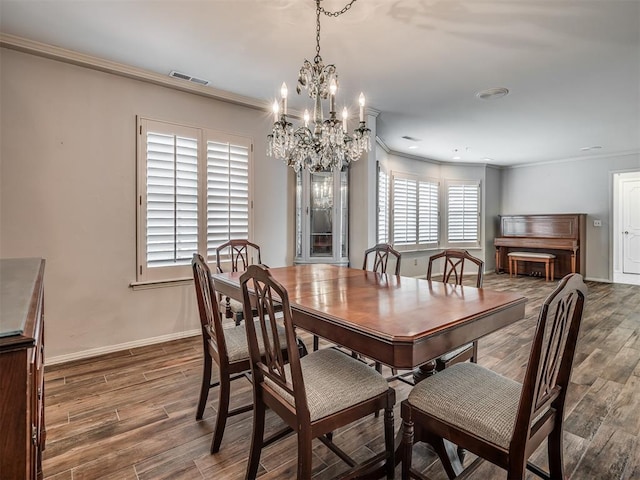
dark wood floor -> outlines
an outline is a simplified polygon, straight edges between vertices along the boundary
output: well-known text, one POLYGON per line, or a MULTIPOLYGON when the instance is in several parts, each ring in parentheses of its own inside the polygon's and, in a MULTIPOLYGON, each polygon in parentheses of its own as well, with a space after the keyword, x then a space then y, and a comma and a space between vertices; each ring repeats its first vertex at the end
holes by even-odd
MULTIPOLYGON (((52 480, 113 479, 244 479, 252 412, 232 418, 228 423, 220 453, 210 456, 209 448, 217 399, 213 389, 203 421, 194 420, 201 372, 201 345, 199 336, 46 368, 46 418, 48 437, 44 460, 45 477, 52 480)), ((568 399, 565 429, 565 463, 567 476, 576 480, 640 479, 640 286, 589 283, 589 292, 568 399)), ((514 379, 522 380, 539 305, 553 286, 541 279, 526 277, 510 279, 505 275, 486 275, 484 287, 523 293, 529 299, 526 319, 482 340, 480 344, 480 363, 514 379)), ((382 449, 382 419, 370 417, 337 432, 334 439, 357 459, 382 449)), ((296 449, 294 436, 266 448, 262 455, 259 474, 262 479, 295 478, 296 449)), ((343 464, 319 442, 314 447, 314 479, 331 478, 344 468, 343 464)), ((438 460, 427 446, 417 445, 414 451, 415 460, 433 480, 446 478, 438 460)), ((250 383, 240 380, 234 383, 233 400, 236 404, 251 400, 250 383)), ((473 476, 479 479, 506 478, 505 472, 486 463, 473 476)), ((398 403, 408 395, 409 387, 396 381, 398 403)), ((533 457, 537 463, 546 466, 545 452, 541 448, 533 457)), ((270 416, 269 425, 276 427, 275 416, 270 416)), ((396 411, 396 426, 400 417, 396 411)))

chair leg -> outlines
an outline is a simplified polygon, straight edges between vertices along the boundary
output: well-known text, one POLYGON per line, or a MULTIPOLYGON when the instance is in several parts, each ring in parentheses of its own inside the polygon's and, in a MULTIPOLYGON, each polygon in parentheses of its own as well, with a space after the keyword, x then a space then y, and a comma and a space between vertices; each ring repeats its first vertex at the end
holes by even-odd
POLYGON ((246 480, 252 480, 256 479, 259 463, 264 437, 265 413, 265 406, 262 401, 254 398, 253 425, 250 449, 246 475, 246 480))
POLYGON ((385 408, 384 420, 385 449, 387 453, 388 457, 387 456, 386 471, 387 479, 393 479, 394 477, 395 464, 394 451, 395 447, 394 424, 394 417, 393 404, 385 408))
POLYGON ((298 456, 297 479, 301 480, 310 479, 312 471, 312 439, 310 430, 307 428, 303 428, 298 431, 297 437, 298 441, 298 456))
POLYGON ((410 472, 412 465, 412 453, 414 437, 414 422, 408 418, 403 421, 403 430, 401 454, 402 456, 402 479, 410 479, 410 472))
POLYGON ((210 387, 212 367, 212 358, 206 350, 204 356, 204 362, 202 382, 196 415, 196 420, 200 420, 202 419, 207 400, 210 387))
POLYGON ((470 360, 473 363, 477 363, 478 357, 478 341, 473 341, 472 344, 472 356, 470 360))
MULTIPOLYGON (((454 479, 457 475, 456 470, 452 464, 452 458, 443 438, 435 436, 430 436, 428 441, 432 446, 438 455, 440 459, 444 469, 450 479, 454 479)), ((449 448, 453 447, 453 444, 449 444, 450 446, 449 448)), ((457 451, 456 451, 454 455, 457 455, 457 451)), ((459 470, 462 470, 461 465, 459 470)))
POLYGON ((313 351, 317 351, 319 347, 319 337, 315 335, 313 337, 313 351))
POLYGON ((230 297, 226 297, 225 304, 225 318, 232 318, 233 316, 233 314, 230 305, 230 297))
POLYGON ((301 358, 307 355, 308 353, 306 346, 302 340, 299 336, 296 340, 298 349, 299 357, 301 358))
POLYGON ((563 437, 562 430, 563 430, 561 422, 557 422, 554 429, 549 435, 548 440, 549 473, 551 478, 556 479, 554 478, 564 479, 563 462, 563 437))
POLYGON ((220 371, 219 397, 216 422, 211 447, 211 453, 216 453, 219 451, 225 428, 228 414, 230 394, 230 379, 228 373, 220 371))

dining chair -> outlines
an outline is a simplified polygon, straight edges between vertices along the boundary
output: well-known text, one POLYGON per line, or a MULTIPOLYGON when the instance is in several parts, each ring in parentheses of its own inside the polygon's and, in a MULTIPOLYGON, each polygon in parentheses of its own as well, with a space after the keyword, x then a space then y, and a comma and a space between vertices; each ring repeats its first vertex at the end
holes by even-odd
MULTIPOLYGON (((204 366, 200 392, 196 415, 196 420, 202 419, 210 389, 219 386, 217 413, 214 432, 211 445, 211 454, 219 451, 225 428, 227 418, 252 410, 252 404, 241 406, 229 411, 230 401, 230 382, 239 378, 249 378, 250 362, 246 336, 246 331, 244 327, 231 324, 229 328, 224 328, 218 303, 218 295, 214 287, 209 268, 201 255, 193 254, 192 266, 202 333, 204 356, 204 366), (214 361, 218 367, 219 373, 219 380, 211 383, 212 367, 214 361)), ((279 345, 284 345, 284 330, 278 329, 279 345)))
POLYGON ((380 243, 366 250, 364 254, 363 270, 368 270, 368 266, 371 265, 370 271, 381 273, 387 273, 387 265, 390 257, 393 257, 395 261, 395 266, 394 275, 400 275, 401 257, 401 253, 396 250, 388 243, 380 243))
MULTIPOLYGON (((379 243, 365 251, 363 265, 362 269, 367 271, 369 266, 371 266, 370 270, 377 273, 385 274, 387 271, 387 267, 390 257, 394 257, 395 265, 394 275, 400 275, 401 259, 401 253, 396 250, 388 243, 379 243)), ((380 373, 382 373, 382 364, 376 361, 374 364, 376 370, 380 373)), ((392 375, 397 375, 397 371, 392 368, 392 375)))
MULTIPOLYGON (((395 267, 394 274, 399 276, 401 261, 401 253, 394 249, 390 244, 384 243, 380 243, 368 249, 364 252, 364 258, 362 270, 368 270, 368 266, 371 266, 370 271, 378 273, 386 273, 388 261, 390 257, 394 258, 395 267)), ((316 351, 319 347, 319 338, 315 334, 313 337, 313 350, 316 351)), ((376 369, 381 372, 381 367, 379 363, 376 363, 376 369)))
MULTIPOLYGON (((476 288, 482 288, 483 278, 484 262, 470 254, 465 250, 447 249, 440 253, 432 256, 429 259, 426 279, 431 281, 434 270, 434 264, 440 259, 444 259, 442 278, 443 283, 451 283, 457 285, 462 285, 465 273, 465 267, 469 265, 476 270, 476 288)), ((477 362, 478 341, 473 341, 449 352, 436 359, 435 371, 441 371, 454 364, 466 361, 477 362)))
POLYGON ((587 289, 580 274, 568 274, 545 300, 540 309, 523 383, 521 384, 474 363, 460 363, 423 380, 412 389, 408 397, 401 405, 401 415, 403 420, 402 459, 402 478, 424 478, 412 469, 412 445, 421 441, 430 443, 438 454, 449 477, 453 478, 461 473, 462 466, 454 455, 452 462, 448 453, 452 448, 451 442, 479 456, 458 478, 467 478, 484 459, 507 470, 507 479, 524 479, 526 468, 543 478, 564 479, 562 452, 563 419, 564 407, 587 289), (544 439, 548 439, 549 474, 527 461, 544 439))
POLYGON ((359 361, 334 349, 320 349, 300 358, 297 347, 291 309, 287 290, 275 280, 264 266, 252 265, 239 277, 246 315, 255 307, 257 311, 256 322, 245 322, 251 359, 254 406, 253 428, 246 479, 255 479, 264 442, 265 410, 269 408, 297 433, 297 479, 310 479, 312 469, 312 439, 317 438, 351 467, 350 473, 354 476, 385 459, 387 478, 393 478, 394 460, 394 430, 393 409, 395 402, 395 392, 378 372, 359 361), (381 409, 385 410, 384 421, 385 451, 359 465, 332 441, 333 431, 381 409), (274 332, 277 327, 275 301, 282 307, 289 365, 285 365, 282 351, 269 342, 268 332, 274 332), (263 343, 264 356, 260 355, 260 344, 263 343))
MULTIPOLYGON (((232 239, 222 244, 216 248, 216 269, 219 274, 224 272, 223 265, 229 265, 228 269, 233 272, 244 271, 251 264, 255 263, 262 264, 260 246, 245 239, 232 239)), ((241 301, 226 296, 224 300, 223 310, 226 318, 233 318, 238 326, 243 319, 243 306, 241 301)))

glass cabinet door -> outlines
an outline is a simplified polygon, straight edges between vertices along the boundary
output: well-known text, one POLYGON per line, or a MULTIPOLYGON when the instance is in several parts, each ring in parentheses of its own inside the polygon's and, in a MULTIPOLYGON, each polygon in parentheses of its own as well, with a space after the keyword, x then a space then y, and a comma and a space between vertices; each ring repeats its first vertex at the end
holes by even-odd
POLYGON ((332 172, 319 172, 310 174, 310 197, 309 201, 310 207, 310 256, 315 257, 319 256, 328 257, 333 257, 333 223, 332 219, 333 205, 333 176, 332 172))
POLYGON ((340 246, 341 256, 344 258, 348 257, 348 224, 349 220, 348 213, 348 167, 343 167, 340 173, 340 209, 339 216, 341 224, 341 237, 340 246))
POLYGON ((349 184, 348 167, 337 171, 325 171, 317 172, 301 171, 296 173, 295 180, 295 264, 318 263, 324 263, 347 266, 349 262, 348 255, 348 194, 349 184))

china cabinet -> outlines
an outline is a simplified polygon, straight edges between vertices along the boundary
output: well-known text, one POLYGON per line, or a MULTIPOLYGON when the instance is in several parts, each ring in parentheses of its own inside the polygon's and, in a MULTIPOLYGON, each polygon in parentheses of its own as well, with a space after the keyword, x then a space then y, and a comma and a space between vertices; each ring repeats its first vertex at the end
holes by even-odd
POLYGON ((344 166, 341 170, 313 172, 299 170, 296 175, 296 253, 294 263, 298 264, 315 263, 325 263, 348 266, 348 168, 344 166))

